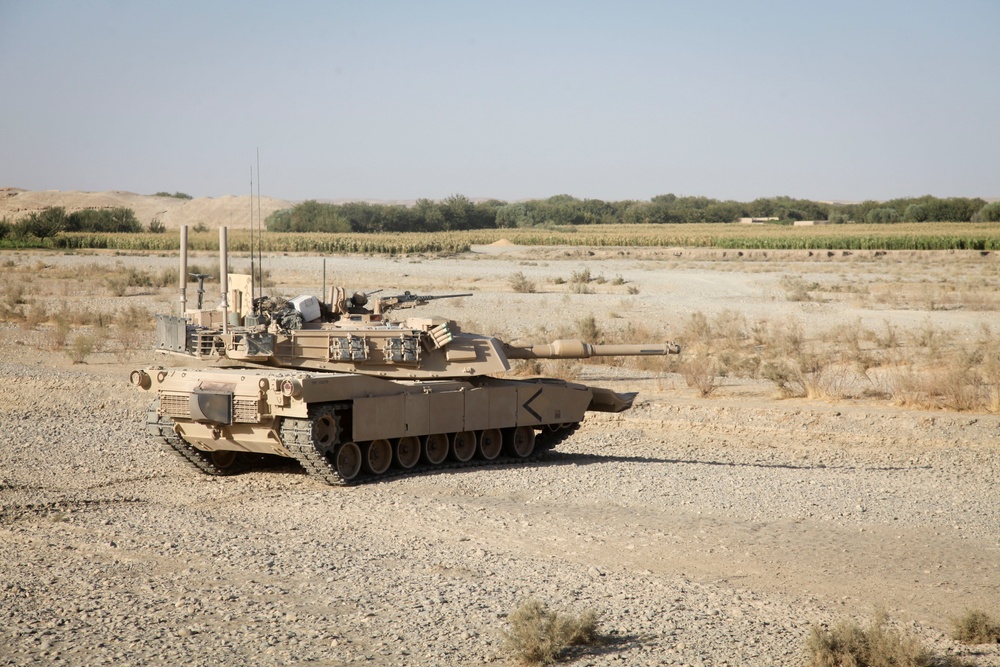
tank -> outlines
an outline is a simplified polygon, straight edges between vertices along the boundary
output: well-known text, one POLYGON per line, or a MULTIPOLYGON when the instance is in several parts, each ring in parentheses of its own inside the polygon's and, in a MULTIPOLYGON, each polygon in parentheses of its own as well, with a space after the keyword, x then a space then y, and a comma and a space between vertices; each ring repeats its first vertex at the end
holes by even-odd
POLYGON ((630 408, 636 395, 547 377, 516 379, 499 377, 516 359, 578 359, 601 356, 663 355, 680 353, 677 344, 598 345, 576 340, 559 340, 545 344, 508 343, 490 336, 463 331, 455 321, 440 317, 395 317, 435 299, 464 295, 425 296, 408 293, 389 296, 324 286, 322 299, 307 295, 286 301, 260 296, 251 275, 227 274, 226 229, 220 230, 220 306, 204 310, 200 287, 198 309, 186 308, 187 262, 186 228, 182 228, 180 271, 181 310, 179 316, 157 315, 156 346, 159 353, 192 359, 191 367, 156 366, 131 371, 130 383, 155 397, 148 411, 147 428, 152 439, 202 473, 224 475, 241 472, 267 456, 295 459, 308 474, 330 485, 348 485, 419 471, 535 460, 576 431, 588 411, 620 412, 630 408))

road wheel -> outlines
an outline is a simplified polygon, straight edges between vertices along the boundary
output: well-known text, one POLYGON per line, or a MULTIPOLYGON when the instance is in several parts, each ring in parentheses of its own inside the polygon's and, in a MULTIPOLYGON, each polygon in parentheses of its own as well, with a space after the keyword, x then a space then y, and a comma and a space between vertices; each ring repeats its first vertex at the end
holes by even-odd
POLYGON ((237 463, 239 456, 238 452, 230 450, 215 450, 209 454, 212 464, 222 471, 233 468, 237 463))
POLYGON ((528 426, 521 426, 513 430, 508 436, 508 449, 510 454, 519 458, 526 458, 531 456, 534 451, 535 439, 535 432, 533 428, 528 426))
POLYGON ((395 452, 395 462, 397 466, 403 469, 411 469, 417 464, 420 458, 421 450, 420 442, 418 438, 412 436, 408 436, 399 439, 396 445, 395 452))
POLYGON ((432 465, 439 465, 444 461, 448 454, 449 448, 448 437, 444 434, 434 434, 426 436, 424 440, 423 455, 424 461, 432 465))
POLYGON ((337 450, 334 459, 334 463, 337 473, 343 480, 348 481, 353 480, 360 472, 362 465, 362 455, 359 446, 353 442, 345 442, 337 450))
POLYGON ((467 462, 476 454, 476 438, 474 433, 470 431, 455 433, 452 437, 452 442, 451 455, 454 460, 460 462, 467 462))
POLYGON ((371 474, 378 475, 382 474, 388 469, 392 462, 392 447, 388 440, 383 439, 379 439, 366 444, 363 448, 363 455, 364 469, 371 474))
POLYGON ((502 433, 497 429, 491 429, 482 432, 480 436, 477 451, 479 456, 486 460, 495 460, 499 455, 502 448, 502 433))

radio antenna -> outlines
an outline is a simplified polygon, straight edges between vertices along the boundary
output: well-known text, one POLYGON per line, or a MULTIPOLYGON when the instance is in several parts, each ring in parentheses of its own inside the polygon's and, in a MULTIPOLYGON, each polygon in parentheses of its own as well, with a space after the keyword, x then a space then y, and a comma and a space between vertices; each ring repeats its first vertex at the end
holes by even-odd
MULTIPOLYGON (((258 232, 257 236, 258 246, 258 263, 260 270, 259 286, 261 296, 263 296, 263 277, 262 248, 262 220, 260 204, 260 187, 259 146, 256 150, 257 166, 257 210, 258 232)), ((251 255, 253 251, 253 247, 251 243, 251 255)))
POLYGON ((254 280, 255 271, 254 258, 254 229, 253 206, 253 167, 251 164, 250 169, 250 241, 251 285, 251 299, 252 309, 256 315, 254 280))

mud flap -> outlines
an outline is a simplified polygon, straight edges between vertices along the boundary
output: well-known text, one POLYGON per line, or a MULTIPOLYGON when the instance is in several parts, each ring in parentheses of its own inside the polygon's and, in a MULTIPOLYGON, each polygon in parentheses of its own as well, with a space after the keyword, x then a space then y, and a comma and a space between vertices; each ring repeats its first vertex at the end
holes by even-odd
POLYGON ((638 392, 632 392, 620 394, 608 389, 597 387, 591 387, 592 395, 592 399, 587 411, 614 412, 621 412, 630 408, 638 392))

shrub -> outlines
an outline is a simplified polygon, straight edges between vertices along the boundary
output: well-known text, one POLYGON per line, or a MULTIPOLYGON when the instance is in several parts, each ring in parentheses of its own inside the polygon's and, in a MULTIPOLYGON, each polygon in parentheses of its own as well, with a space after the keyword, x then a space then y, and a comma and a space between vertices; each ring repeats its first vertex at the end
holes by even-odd
POLYGON ((518 272, 511 275, 508 279, 508 283, 512 290, 519 293, 534 293, 536 290, 536 284, 521 272, 518 272))
POLYGON ((602 339, 602 333, 599 328, 593 315, 591 315, 577 321, 576 329, 578 334, 582 340, 592 343, 600 343, 602 339))
POLYGON ((698 355, 681 364, 681 373, 687 385, 698 390, 700 397, 709 397, 719 386, 717 364, 708 356, 698 355))
POLYGON ((54 318, 54 327, 49 333, 49 346, 52 351, 60 350, 65 348, 72 327, 64 307, 54 318))
POLYGON ((85 363, 85 359, 94 352, 96 345, 96 341, 94 337, 89 335, 80 335, 74 339, 72 345, 68 348, 68 353, 71 359, 74 364, 85 363))
POLYGON ((958 618, 952 619, 953 630, 952 635, 953 639, 968 644, 1000 643, 1000 623, 981 610, 967 610, 964 615, 958 618))
POLYGON ((151 233, 157 233, 157 234, 166 232, 166 227, 163 222, 158 219, 159 218, 155 218, 149 223, 148 230, 151 233))
POLYGON ((117 297, 125 296, 129 285, 128 276, 117 275, 110 275, 106 277, 106 282, 113 295, 117 297))
POLYGON ((537 599, 529 599, 509 616, 510 630, 503 632, 503 643, 505 651, 514 659, 522 664, 531 665, 550 665, 560 658, 569 647, 576 645, 580 646, 593 645, 599 641, 597 614, 589 610, 578 616, 551 611, 537 599))
POLYGON ((149 312, 144 308, 132 305, 120 312, 114 322, 115 337, 120 345, 115 353, 121 363, 131 356, 132 351, 139 347, 148 336, 151 329, 149 312))
POLYGON ((32 302, 24 321, 24 326, 29 329, 33 329, 48 320, 48 314, 44 302, 39 301, 32 302))
POLYGON ((829 630, 813 625, 807 640, 807 667, 839 667, 843 666, 868 667, 894 666, 899 667, 930 667, 936 663, 932 655, 922 646, 916 638, 887 627, 887 619, 884 614, 878 614, 873 622, 866 629, 853 622, 841 622, 829 630))
POLYGON ((790 301, 797 302, 810 301, 812 298, 809 292, 820 287, 818 283, 807 283, 797 276, 782 276, 780 283, 782 287, 786 292, 786 298, 790 301))

